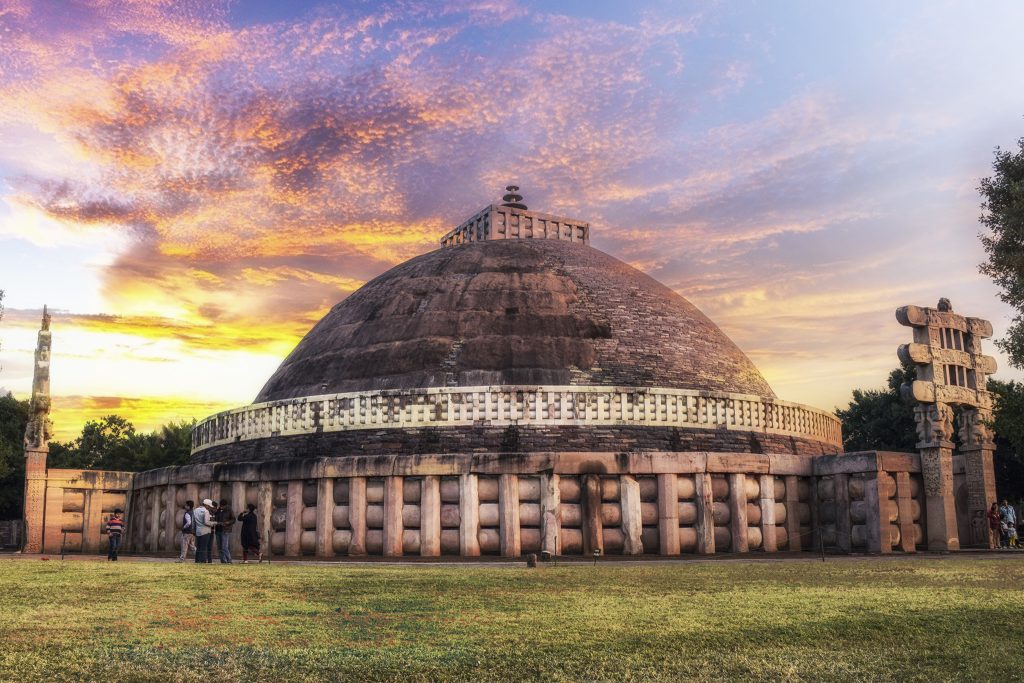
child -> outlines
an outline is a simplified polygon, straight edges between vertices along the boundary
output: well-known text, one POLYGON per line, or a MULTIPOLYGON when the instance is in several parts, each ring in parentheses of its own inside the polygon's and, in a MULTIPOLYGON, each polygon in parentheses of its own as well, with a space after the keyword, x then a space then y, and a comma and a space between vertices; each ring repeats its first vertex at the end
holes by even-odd
POLYGON ((1008 546, 1011 548, 1019 548, 1018 540, 1018 536, 1016 527, 1012 524, 1008 524, 1008 546))
POLYGON ((113 514, 107 521, 107 528, 109 545, 108 556, 108 561, 118 561, 118 552, 124 528, 124 522, 122 516, 122 510, 119 508, 114 510, 113 514))

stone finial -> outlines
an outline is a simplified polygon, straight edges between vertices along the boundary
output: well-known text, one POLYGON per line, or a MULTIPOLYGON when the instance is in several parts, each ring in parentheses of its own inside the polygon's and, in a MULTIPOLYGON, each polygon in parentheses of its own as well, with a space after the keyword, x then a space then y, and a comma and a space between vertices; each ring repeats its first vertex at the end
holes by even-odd
POLYGON ((32 396, 30 401, 29 416, 24 439, 26 451, 44 449, 52 435, 52 424, 50 420, 50 360, 51 350, 50 317, 44 305, 43 315, 35 353, 32 396))
POLYGON ((941 312, 952 312, 953 310, 950 300, 944 297, 939 299, 937 306, 937 309, 941 312))
POLYGON ((508 207, 525 211, 529 209, 523 202, 523 196, 518 193, 519 187, 515 185, 509 185, 505 187, 507 193, 502 197, 503 201, 502 206, 508 207))

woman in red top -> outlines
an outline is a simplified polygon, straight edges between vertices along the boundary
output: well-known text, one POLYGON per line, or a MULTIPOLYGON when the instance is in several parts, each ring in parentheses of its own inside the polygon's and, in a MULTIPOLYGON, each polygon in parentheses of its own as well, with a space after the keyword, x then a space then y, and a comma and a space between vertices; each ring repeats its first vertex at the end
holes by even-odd
POLYGON ((989 532, 990 540, 989 542, 990 548, 998 548, 1001 546, 1000 541, 1000 514, 997 503, 993 503, 987 515, 989 526, 989 532))

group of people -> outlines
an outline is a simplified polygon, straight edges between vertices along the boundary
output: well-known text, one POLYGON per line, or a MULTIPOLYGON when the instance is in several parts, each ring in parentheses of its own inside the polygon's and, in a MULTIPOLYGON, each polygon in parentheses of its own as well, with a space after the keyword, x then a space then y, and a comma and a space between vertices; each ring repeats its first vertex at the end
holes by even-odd
MULTIPOLYGON (((236 519, 227 500, 222 500, 218 503, 210 499, 204 499, 199 507, 195 507, 193 501, 186 501, 182 520, 180 553, 178 562, 186 561, 190 547, 194 550, 196 563, 212 563, 214 540, 219 551, 220 563, 232 563, 231 548, 231 535, 236 519)), ((251 556, 259 562, 263 561, 255 505, 248 504, 247 509, 237 516, 237 521, 241 523, 241 544, 243 551, 242 564, 248 563, 251 556)))
POLYGON ((989 530, 992 544, 999 548, 1019 548, 1017 528, 1017 514, 1015 509, 1005 498, 1000 506, 997 502, 993 502, 987 515, 989 524, 989 530))

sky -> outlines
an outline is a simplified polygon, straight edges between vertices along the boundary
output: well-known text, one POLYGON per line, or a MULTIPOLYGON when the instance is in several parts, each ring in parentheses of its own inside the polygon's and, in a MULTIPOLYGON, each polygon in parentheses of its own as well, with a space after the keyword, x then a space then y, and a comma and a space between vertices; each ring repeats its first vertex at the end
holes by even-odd
MULTIPOLYGON (((0 326, 0 387, 24 398, 30 393, 33 349, 43 303, 53 314, 52 384, 56 436, 68 440, 90 419, 117 412, 144 430, 249 403, 294 344, 330 307, 388 267, 435 248, 440 235, 518 183, 531 209, 589 220, 593 245, 645 271, 699 306, 749 355, 781 398, 828 409, 847 405, 853 388, 881 387, 910 331, 894 321, 896 307, 951 298, 956 312, 989 319, 1000 337, 1013 315, 977 267, 986 258, 979 242, 979 179, 989 174, 995 147, 1012 148, 1024 133, 1022 2, 634 2, 474 0, 451 2, 225 2, 217 0, 0 0, 0 284, 7 308, 0 326)), ((1021 378, 989 343, 1003 379, 1021 378)))

